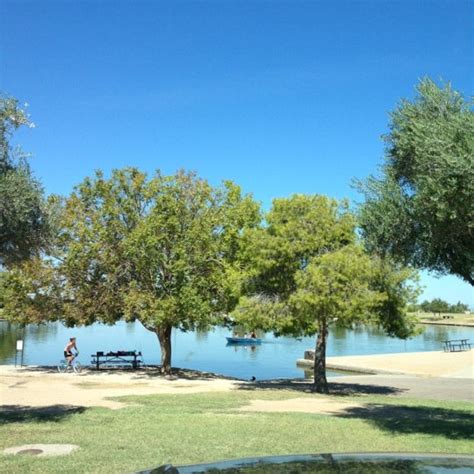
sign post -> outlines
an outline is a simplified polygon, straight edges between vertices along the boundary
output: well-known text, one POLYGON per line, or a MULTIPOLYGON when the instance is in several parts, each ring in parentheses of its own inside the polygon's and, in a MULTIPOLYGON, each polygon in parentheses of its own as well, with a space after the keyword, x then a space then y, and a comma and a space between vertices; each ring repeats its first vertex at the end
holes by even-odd
POLYGON ((24 347, 23 340, 17 340, 16 343, 15 362, 15 368, 17 365, 17 360, 18 352, 21 352, 21 360, 20 365, 22 368, 23 364, 23 349, 24 347))

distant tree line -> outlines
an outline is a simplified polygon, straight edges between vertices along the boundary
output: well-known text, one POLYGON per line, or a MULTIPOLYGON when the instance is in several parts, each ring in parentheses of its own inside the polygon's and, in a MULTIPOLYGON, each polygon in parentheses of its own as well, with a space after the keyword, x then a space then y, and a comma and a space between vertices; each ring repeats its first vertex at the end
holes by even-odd
POLYGON ((470 307, 466 304, 459 301, 458 303, 451 305, 447 302, 439 298, 435 298, 430 301, 426 300, 419 304, 411 305, 410 306, 409 310, 413 312, 418 311, 428 312, 435 313, 464 313, 470 311, 470 307))

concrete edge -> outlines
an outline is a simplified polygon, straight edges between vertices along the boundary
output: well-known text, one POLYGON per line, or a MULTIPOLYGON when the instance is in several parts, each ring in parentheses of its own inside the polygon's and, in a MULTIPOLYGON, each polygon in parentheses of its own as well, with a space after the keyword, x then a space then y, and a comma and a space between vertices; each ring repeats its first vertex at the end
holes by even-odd
MULTIPOLYGON (((326 363, 326 368, 332 370, 338 370, 340 371, 358 373, 368 375, 376 375, 380 374, 383 375, 415 375, 415 374, 399 371, 384 370, 380 369, 375 369, 360 367, 356 367, 338 364, 328 363, 326 363)), ((296 363, 301 367, 313 368, 314 362, 310 360, 304 359, 298 359, 296 363)))
POLYGON ((420 320, 419 323, 426 325, 450 326, 465 327, 474 327, 474 324, 470 323, 464 323, 448 322, 434 321, 424 320, 420 320))

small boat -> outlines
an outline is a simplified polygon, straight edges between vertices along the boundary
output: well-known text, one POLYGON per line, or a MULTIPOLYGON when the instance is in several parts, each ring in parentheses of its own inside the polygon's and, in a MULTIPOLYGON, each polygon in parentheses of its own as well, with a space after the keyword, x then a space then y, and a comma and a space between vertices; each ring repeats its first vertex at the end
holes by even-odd
POLYGON ((226 337, 227 340, 229 344, 248 344, 246 345, 260 344, 262 343, 262 339, 258 338, 242 337, 226 337))

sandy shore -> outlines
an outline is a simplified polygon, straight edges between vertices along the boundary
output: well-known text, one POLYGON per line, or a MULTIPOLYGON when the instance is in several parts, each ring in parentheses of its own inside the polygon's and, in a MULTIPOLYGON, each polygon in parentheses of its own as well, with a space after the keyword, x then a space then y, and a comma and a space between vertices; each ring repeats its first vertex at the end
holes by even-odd
MULTIPOLYGON (((435 351, 431 352, 402 353, 374 355, 329 357, 326 364, 328 369, 336 369, 370 373, 389 374, 402 374, 435 377, 466 378, 474 378, 474 351, 456 352, 442 352, 435 351)), ((301 359, 297 362, 302 365, 312 365, 312 361, 305 361, 301 359)))
MULTIPOLYGON (((95 406, 113 409, 121 409, 131 404, 124 401, 109 400, 111 398, 129 395, 170 394, 184 394, 204 392, 220 392, 243 388, 249 382, 233 380, 191 371, 178 371, 176 378, 171 379, 161 376, 155 368, 134 372, 128 372, 115 370, 97 372, 88 370, 79 374, 59 374, 52 368, 15 368, 11 366, 0 366, 0 410, 18 411, 26 407, 44 408, 53 410, 63 407, 90 407, 95 406)), ((334 414, 353 408, 362 407, 359 403, 329 399, 319 396, 309 399, 294 398, 284 401, 258 400, 258 392, 255 393, 257 399, 242 407, 242 411, 247 412, 259 411, 321 413, 334 414)), ((297 383, 295 394, 300 389, 297 383)), ((307 391, 303 385, 300 390, 307 391)))
POLYGON ((100 406, 115 409, 125 407, 124 403, 108 399, 115 397, 130 395, 169 394, 194 393, 231 390, 236 385, 235 381, 223 378, 190 371, 182 371, 170 380, 162 376, 157 369, 152 368, 135 372, 121 371, 94 371, 86 370, 79 374, 60 374, 53 368, 30 367, 21 369, 10 366, 0 366, 0 406, 11 406, 15 405, 40 407, 53 405, 100 406))

